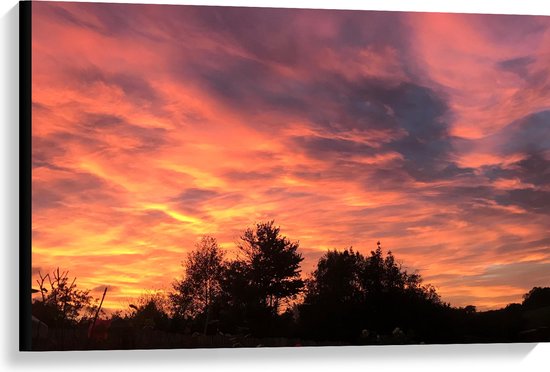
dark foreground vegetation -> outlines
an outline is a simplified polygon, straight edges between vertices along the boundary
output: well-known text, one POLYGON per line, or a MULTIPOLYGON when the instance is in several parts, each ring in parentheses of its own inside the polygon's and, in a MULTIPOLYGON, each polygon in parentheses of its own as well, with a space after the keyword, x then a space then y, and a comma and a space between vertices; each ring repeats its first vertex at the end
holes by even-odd
POLYGON ((213 237, 204 237, 188 255, 183 265, 184 271, 183 279, 174 281, 172 290, 167 296, 159 293, 144 294, 125 310, 108 316, 101 312, 99 299, 93 299, 88 290, 78 290, 75 279, 69 280, 68 272, 58 271, 40 277, 37 283, 39 295, 33 302, 33 349, 40 350, 165 348, 348 345, 516 342, 535 342, 550 341, 550 288, 535 287, 525 295, 522 303, 510 304, 503 309, 480 312, 473 306, 457 308, 442 302, 434 287, 423 283, 419 274, 405 271, 391 253, 384 254, 379 244, 368 256, 351 249, 328 251, 320 258, 314 271, 305 281, 302 277, 300 267, 303 258, 298 251, 299 245, 283 236, 273 222, 266 222, 245 231, 238 245, 239 258, 228 260, 213 237))

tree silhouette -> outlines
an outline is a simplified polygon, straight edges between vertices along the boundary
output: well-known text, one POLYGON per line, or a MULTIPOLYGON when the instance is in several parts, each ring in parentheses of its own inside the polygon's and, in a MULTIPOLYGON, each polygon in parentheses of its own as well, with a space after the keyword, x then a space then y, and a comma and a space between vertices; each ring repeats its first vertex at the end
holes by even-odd
POLYGON ((363 295, 361 285, 361 269, 365 258, 359 253, 350 249, 342 251, 331 250, 325 253, 319 260, 316 268, 307 282, 303 305, 298 307, 299 313, 300 325, 305 336, 317 339, 325 339, 340 340, 353 338, 353 334, 358 326, 352 326, 360 318, 359 311, 363 295))
POLYGON ((305 303, 317 303, 323 305, 330 305, 355 302, 360 299, 362 291, 360 274, 362 265, 364 258, 361 254, 350 249, 340 252, 335 250, 329 251, 319 259, 316 270, 313 273, 311 278, 307 281, 305 303))
POLYGON ((528 293, 523 296, 522 306, 527 309, 537 308, 541 307, 550 306, 550 287, 533 287, 528 293))
POLYGON ((92 315, 97 306, 89 291, 77 289, 76 278, 69 280, 68 271, 56 270, 50 274, 37 274, 40 298, 33 301, 33 314, 53 329, 64 328, 61 332, 51 332, 54 336, 47 342, 37 339, 45 350, 54 347, 69 348, 204 347, 205 338, 195 338, 197 331, 216 336, 208 338, 211 346, 250 345, 250 339, 261 338, 261 343, 275 340, 312 345, 433 343, 528 342, 550 341, 550 287, 535 287, 523 296, 523 301, 495 310, 477 310, 473 305, 454 307, 442 302, 434 286, 424 284, 419 273, 408 273, 390 251, 384 254, 379 241, 376 248, 365 255, 351 248, 342 251, 330 250, 320 257, 314 270, 304 284, 300 274, 301 255, 298 242, 292 242, 270 221, 245 230, 238 245, 238 257, 227 261, 215 238, 205 235, 183 261, 184 279, 173 282, 173 291, 167 296, 160 292, 145 293, 130 305, 127 314, 113 313, 110 319, 101 319, 104 331, 92 327, 95 343, 89 343, 91 330, 85 343, 75 343, 79 336, 65 339, 65 327, 82 328, 86 314, 92 315), (184 335, 167 335, 166 332, 178 332, 184 335))
POLYGON ((409 274, 401 265, 397 263, 391 251, 384 256, 379 241, 375 251, 371 251, 370 256, 365 259, 361 274, 363 291, 366 297, 366 301, 384 306, 384 300, 394 297, 402 297, 422 299, 435 303, 440 303, 440 298, 433 286, 429 285, 423 285, 421 276, 416 273, 409 274))
POLYGON ((141 329, 146 328, 169 329, 169 309, 168 298, 163 293, 158 292, 154 293, 144 293, 140 296, 129 307, 133 310, 125 318, 131 320, 133 325, 141 329))
POLYGON ((94 312, 95 306, 93 302, 93 297, 89 294, 90 290, 81 290, 77 288, 76 277, 70 280, 68 275, 69 271, 62 271, 58 268, 50 274, 42 275, 39 271, 39 278, 37 282, 42 299, 33 301, 32 310, 33 314, 47 324, 51 326, 59 327, 75 325, 82 317, 81 313, 84 312, 90 315, 94 312))
POLYGON ((291 241, 280 234, 280 228, 275 226, 273 220, 265 223, 258 223, 254 229, 247 229, 241 237, 241 243, 237 246, 244 257, 243 261, 248 272, 252 287, 256 290, 258 302, 277 314, 281 301, 294 296, 303 288, 304 283, 300 276, 300 264, 304 258, 297 251, 300 243, 291 241))
POLYGON ((203 313, 205 317, 203 332, 206 334, 210 317, 211 308, 213 301, 220 292, 220 281, 222 276, 223 262, 223 253, 217 243, 216 239, 209 236, 204 236, 196 245, 194 250, 188 254, 187 259, 184 265, 185 273, 184 279, 180 281, 176 280, 173 286, 174 291, 170 297, 175 313, 181 316, 196 316, 203 313))
POLYGON ((392 253, 388 252, 384 258, 379 242, 377 248, 366 257, 352 249, 341 251, 329 251, 319 259, 317 267, 308 280, 303 304, 300 308, 300 320, 303 332, 314 338, 343 339, 353 340, 360 336, 362 330, 390 333, 399 328, 398 335, 405 329, 419 328, 416 321, 422 312, 441 307, 440 299, 433 287, 422 285, 422 280, 419 274, 410 274, 397 263, 392 253))

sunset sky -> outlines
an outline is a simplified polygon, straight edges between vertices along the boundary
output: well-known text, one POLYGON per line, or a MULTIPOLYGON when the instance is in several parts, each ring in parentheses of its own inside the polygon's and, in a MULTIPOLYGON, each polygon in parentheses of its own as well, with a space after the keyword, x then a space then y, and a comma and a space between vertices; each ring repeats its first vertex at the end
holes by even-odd
POLYGON ((427 282, 435 285, 443 300, 457 307, 472 304, 486 310, 521 301, 521 296, 534 286, 550 286, 550 17, 173 6, 34 2, 33 7, 32 44, 33 120, 33 275, 59 267, 78 277, 78 287, 92 289, 96 298, 109 285, 106 308, 124 308, 145 290, 169 289, 173 279, 182 275, 181 261, 202 235, 213 235, 230 256, 243 230, 255 223, 274 219, 287 237, 300 242, 304 276, 311 272, 325 250, 349 248, 368 254, 380 239, 384 250, 391 250, 408 271, 418 271, 427 282))

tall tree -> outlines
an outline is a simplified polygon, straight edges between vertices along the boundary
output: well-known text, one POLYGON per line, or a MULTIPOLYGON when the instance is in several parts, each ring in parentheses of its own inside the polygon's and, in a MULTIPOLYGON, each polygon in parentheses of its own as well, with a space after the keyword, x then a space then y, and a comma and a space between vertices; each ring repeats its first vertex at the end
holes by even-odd
POLYGON ((313 338, 352 339, 357 338, 363 328, 388 333, 398 327, 404 327, 410 329, 422 327, 426 328, 425 324, 419 325, 418 318, 427 316, 427 312, 434 313, 441 305, 439 297, 432 286, 422 284, 422 280, 419 274, 410 274, 397 263, 392 253, 383 254, 380 244, 367 257, 350 249, 342 251, 329 251, 319 259, 316 270, 312 274, 308 282, 303 304, 300 308, 300 322, 305 332, 313 338))
POLYGON ((258 296, 258 301, 276 314, 282 300, 293 297, 299 293, 305 284, 300 276, 300 264, 304 259, 297 251, 299 247, 299 242, 292 242, 286 237, 281 235, 280 228, 275 226, 273 220, 265 223, 258 223, 254 229, 248 228, 242 236, 238 248, 244 257, 244 261, 250 273, 251 285, 256 289, 258 296))
POLYGON ((317 303, 325 305, 334 305, 340 303, 347 303, 359 300, 361 296, 361 266, 364 262, 364 257, 359 253, 351 249, 341 252, 334 250, 330 250, 319 259, 317 266, 311 277, 307 282, 307 287, 305 299, 305 303, 317 303))
POLYGON ((211 305, 220 292, 220 282, 222 275, 224 255, 215 238, 209 236, 205 236, 196 244, 195 249, 188 254, 186 262, 184 264, 185 275, 182 281, 177 280, 173 285, 174 290, 170 296, 174 312, 178 315, 188 315, 195 316, 201 314, 205 314, 204 333, 206 334, 210 316, 211 305))

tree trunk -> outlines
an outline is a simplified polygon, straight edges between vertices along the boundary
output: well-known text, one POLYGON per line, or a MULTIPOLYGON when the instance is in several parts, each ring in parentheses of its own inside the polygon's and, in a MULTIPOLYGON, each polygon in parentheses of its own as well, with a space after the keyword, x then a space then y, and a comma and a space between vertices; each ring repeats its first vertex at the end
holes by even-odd
POLYGON ((204 326, 204 330, 203 332, 205 336, 207 334, 207 330, 210 316, 210 306, 207 306, 206 313, 206 318, 204 326))
POLYGON ((204 335, 206 335, 209 321, 210 313, 209 288, 208 284, 207 283, 206 290, 206 296, 205 300, 206 304, 206 318, 203 331, 204 335))

